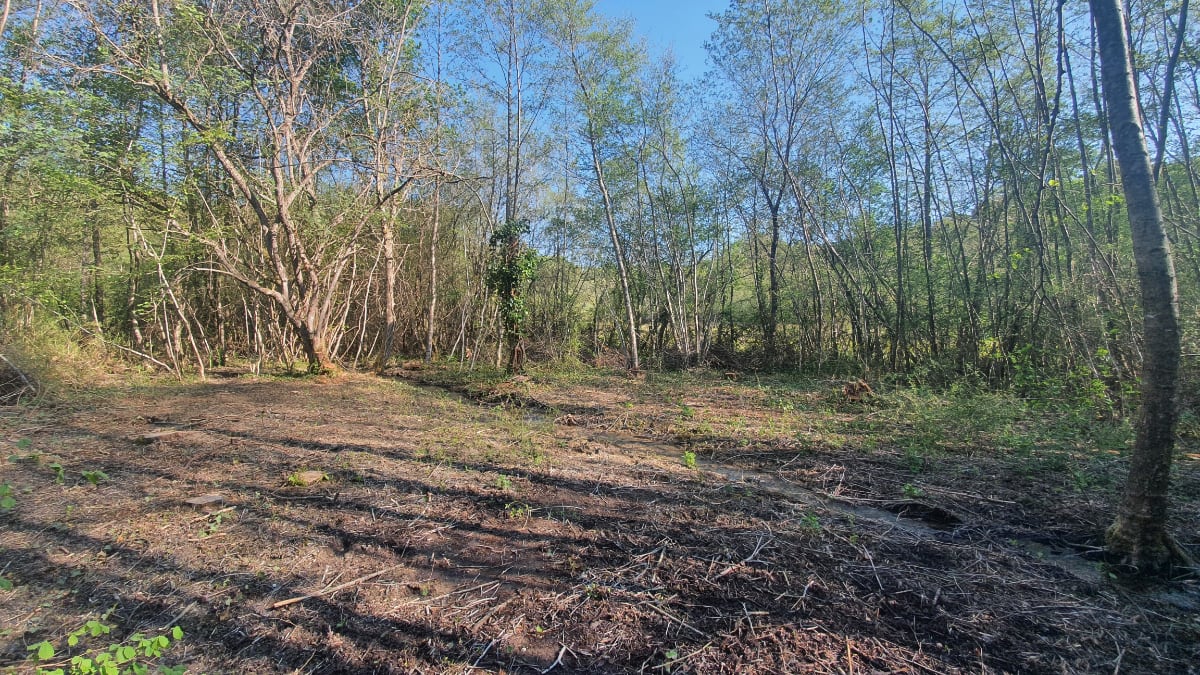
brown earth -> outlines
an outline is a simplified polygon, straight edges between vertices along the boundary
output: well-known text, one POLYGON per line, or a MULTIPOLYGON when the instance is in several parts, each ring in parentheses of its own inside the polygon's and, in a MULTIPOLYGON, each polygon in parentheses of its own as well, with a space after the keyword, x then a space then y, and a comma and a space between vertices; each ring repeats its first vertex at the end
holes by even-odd
MULTIPOLYGON (((186 636, 152 664, 184 665, 192 673, 257 672, 1044 673, 1077 672, 1184 673, 1200 670, 1200 588, 1189 578, 1141 589, 1113 581, 1096 546, 1120 478, 1119 452, 1071 450, 1052 456, 1036 446, 1000 453, 990 438, 933 437, 878 403, 840 400, 837 383, 789 392, 707 376, 639 381, 598 374, 569 382, 524 378, 471 387, 435 374, 406 372, 395 378, 218 379, 207 383, 112 387, 70 404, 10 409, 0 420, 8 447, 0 481, 11 486, 17 506, 0 515, 0 576, 14 586, 0 592, 0 670, 34 671, 28 647, 46 639, 58 649, 50 665, 138 633, 157 635, 179 625, 186 636), (108 611, 113 633, 71 649, 65 636, 108 611)), ((1194 552, 1200 539, 1200 465, 1185 447, 1176 481, 1175 532, 1194 552)))

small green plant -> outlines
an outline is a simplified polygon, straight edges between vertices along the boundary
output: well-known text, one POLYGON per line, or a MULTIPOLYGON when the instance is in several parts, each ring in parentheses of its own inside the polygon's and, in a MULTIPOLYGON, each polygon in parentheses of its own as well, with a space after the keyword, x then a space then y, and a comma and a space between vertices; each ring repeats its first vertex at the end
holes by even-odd
POLYGON ((216 533, 223 522, 224 522, 226 514, 222 513, 216 513, 203 530, 201 536, 206 537, 211 536, 216 533))
POLYGON ((5 576, 0 575, 0 591, 5 591, 12 590, 14 586, 13 582, 5 576))
POLYGON ((65 479, 65 469, 59 462, 52 462, 47 466, 55 473, 55 483, 60 484, 64 483, 65 479))
POLYGON ((501 473, 496 479, 494 484, 496 488, 505 491, 511 490, 513 486, 511 478, 501 473))
POLYGON ((905 483, 902 488, 902 492, 906 498, 913 499, 924 497, 925 493, 922 489, 910 483, 905 483))
MULTIPOLYGON (((171 645, 185 637, 181 627, 174 626, 166 633, 159 635, 133 634, 127 640, 72 656, 69 660, 56 663, 44 663, 53 660, 58 652, 52 642, 45 640, 27 647, 38 675, 142 675, 150 672, 151 667, 166 675, 181 675, 186 672, 185 666, 167 666, 155 663, 171 645)), ((98 620, 90 620, 67 636, 67 648, 78 647, 83 640, 98 638, 110 634, 114 627, 104 622, 113 610, 109 610, 98 620)))
POLYGON ((13 509, 16 504, 16 499, 12 496, 13 492, 11 485, 7 483, 0 483, 0 511, 8 511, 13 509))
POLYGON ((510 519, 528 519, 532 513, 532 506, 521 502, 510 502, 505 505, 505 514, 510 519))
POLYGON ((804 529, 814 531, 821 529, 821 524, 819 519, 814 513, 805 513, 800 520, 800 526, 804 529))
POLYGON ((685 467, 691 469, 695 469, 697 466, 697 457, 695 452, 687 449, 682 456, 682 461, 685 467))
POLYGON ((109 476, 103 470, 88 470, 80 472, 83 478, 93 485, 97 485, 101 482, 109 479, 109 476))
POLYGON ((926 459, 924 452, 917 448, 910 446, 905 448, 904 457, 905 462, 909 470, 914 473, 920 473, 925 469, 926 459))
POLYGON ((680 415, 681 419, 686 420, 692 420, 695 416, 695 410, 690 406, 684 403, 680 403, 680 415))
POLYGON ((670 649, 663 653, 663 664, 658 667, 668 673, 672 672, 675 662, 679 660, 680 655, 677 649, 670 649))

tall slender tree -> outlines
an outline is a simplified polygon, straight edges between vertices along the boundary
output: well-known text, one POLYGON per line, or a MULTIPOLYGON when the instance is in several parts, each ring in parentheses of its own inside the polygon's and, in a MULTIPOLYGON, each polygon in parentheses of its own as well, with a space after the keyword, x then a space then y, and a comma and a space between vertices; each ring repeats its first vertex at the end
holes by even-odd
POLYGON ((1130 470, 1116 519, 1106 536, 1111 551, 1121 554, 1139 571, 1146 574, 1163 573, 1176 564, 1191 564, 1186 554, 1167 533, 1169 484, 1177 418, 1176 402, 1181 346, 1178 295, 1170 245, 1165 233, 1136 94, 1124 12, 1121 0, 1090 0, 1099 48, 1104 97, 1107 105, 1113 145, 1118 158, 1142 296, 1144 341, 1142 400, 1130 470))

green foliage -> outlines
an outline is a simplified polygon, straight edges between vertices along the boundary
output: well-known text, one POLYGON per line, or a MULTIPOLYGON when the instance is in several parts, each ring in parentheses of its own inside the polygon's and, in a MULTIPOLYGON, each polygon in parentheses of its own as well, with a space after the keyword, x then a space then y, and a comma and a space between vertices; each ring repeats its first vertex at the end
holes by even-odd
POLYGON ((97 485, 101 482, 109 479, 109 476, 103 470, 86 470, 81 472, 82 477, 88 482, 93 485, 97 485))
MULTIPOLYGON (((54 659, 58 653, 54 643, 45 640, 26 647, 38 675, 146 675, 153 668, 160 673, 180 675, 186 672, 185 666, 169 666, 156 663, 173 644, 183 639, 185 632, 178 626, 174 626, 167 632, 159 635, 138 633, 131 634, 126 640, 86 650, 82 653, 71 656, 69 660, 53 664, 45 663, 54 659)), ((81 627, 70 633, 66 638, 67 649, 72 649, 81 645, 86 641, 109 635, 114 627, 106 622, 111 610, 97 620, 89 620, 81 627)))
POLYGON ((695 452, 687 449, 682 456, 682 461, 684 466, 690 469, 695 469, 697 466, 697 456, 695 452))
POLYGON ((505 491, 511 490, 513 486, 512 480, 507 475, 501 474, 496 479, 494 484, 496 488, 505 491))
POLYGON ((531 506, 522 502, 508 502, 504 508, 505 514, 507 518, 516 520, 523 519, 528 519, 532 514, 533 510, 531 506))
POLYGON ((216 534, 220 527, 226 520, 229 514, 223 513, 215 513, 207 523, 201 533, 201 537, 208 537, 216 534))
POLYGON ((11 511, 16 505, 16 501, 13 495, 13 491, 12 486, 8 483, 0 483, 0 511, 11 511))
POLYGON ((501 318, 506 332, 512 335, 520 335, 528 317, 528 311, 525 298, 526 291, 535 276, 538 264, 536 252, 522 245, 521 237, 529 233, 530 225, 527 221, 509 221, 497 228, 490 237, 489 244, 491 252, 485 281, 487 286, 495 295, 500 305, 501 318))

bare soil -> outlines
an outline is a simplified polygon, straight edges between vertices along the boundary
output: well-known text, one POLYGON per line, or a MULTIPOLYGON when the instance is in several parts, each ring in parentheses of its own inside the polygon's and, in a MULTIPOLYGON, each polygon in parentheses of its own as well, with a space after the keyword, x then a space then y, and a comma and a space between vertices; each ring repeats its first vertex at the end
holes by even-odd
MULTIPOLYGON (((841 400, 837 382, 789 390, 723 380, 720 374, 627 378, 596 374, 574 380, 531 378, 471 385, 445 374, 406 370, 386 379, 355 375, 292 379, 225 378, 202 383, 112 386, 66 404, 11 408, 0 416, 6 447, 0 482, 11 485, 17 506, 0 514, 0 576, 14 587, 0 591, 0 671, 33 672, 28 646, 48 639, 63 659, 139 632, 153 635, 179 625, 186 635, 153 665, 184 665, 192 673, 256 672, 1047 673, 1188 673, 1200 671, 1200 588, 1192 578, 1139 589, 1113 579, 1097 545, 1121 479, 1122 451, 1064 442, 1054 450, 1013 441, 1032 420, 1017 420, 1003 435, 937 434, 881 402, 841 400), (111 637, 69 649, 66 635, 110 610, 111 637), (208 494, 213 504, 186 503, 208 494)), ((1173 530, 1194 553, 1200 543, 1200 461, 1186 440, 1178 466, 1173 530)))

